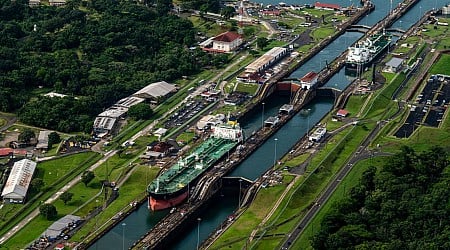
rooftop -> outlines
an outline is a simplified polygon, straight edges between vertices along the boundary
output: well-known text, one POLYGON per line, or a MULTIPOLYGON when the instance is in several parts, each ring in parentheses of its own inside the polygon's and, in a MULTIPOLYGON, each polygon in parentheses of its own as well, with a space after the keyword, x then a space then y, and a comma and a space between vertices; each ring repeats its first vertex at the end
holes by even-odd
POLYGON ((242 37, 238 34, 237 33, 228 31, 229 32, 225 32, 213 38, 213 41, 228 42, 232 42, 242 37))

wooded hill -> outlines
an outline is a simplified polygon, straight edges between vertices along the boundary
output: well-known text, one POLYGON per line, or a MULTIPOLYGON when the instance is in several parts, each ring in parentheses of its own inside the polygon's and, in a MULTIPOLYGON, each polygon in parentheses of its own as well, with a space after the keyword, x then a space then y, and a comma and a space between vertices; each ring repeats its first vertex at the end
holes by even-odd
POLYGON ((222 64, 224 57, 212 57, 197 49, 188 49, 196 44, 194 27, 191 22, 169 13, 172 5, 171 1, 159 0, 146 6, 127 1, 96 0, 92 1, 69 0, 64 7, 45 6, 29 7, 27 0, 0 0, 0 111, 18 112, 21 121, 28 124, 66 132, 73 131, 81 131, 90 132, 94 117, 106 107, 152 82, 163 80, 168 81, 196 73, 203 67, 222 64), (47 98, 40 94, 52 91, 71 96, 64 98, 47 98))
POLYGON ((388 164, 382 167, 378 173, 374 166, 363 174, 359 184, 350 191, 349 197, 336 204, 332 210, 324 218, 321 224, 321 229, 312 240, 312 246, 316 249, 450 249, 450 203, 448 189, 450 185, 450 171, 448 155, 442 148, 435 147, 421 153, 417 153, 406 146, 399 154, 392 156, 388 164))

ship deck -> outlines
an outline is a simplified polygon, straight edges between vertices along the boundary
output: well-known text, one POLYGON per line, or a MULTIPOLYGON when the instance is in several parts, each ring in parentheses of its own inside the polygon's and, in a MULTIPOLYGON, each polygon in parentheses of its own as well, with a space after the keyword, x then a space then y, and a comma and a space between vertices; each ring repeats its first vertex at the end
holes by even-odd
POLYGON ((234 147, 239 142, 220 138, 214 138, 210 137, 200 145, 190 154, 186 157, 180 160, 162 174, 148 186, 148 191, 160 194, 168 194, 173 193, 183 188, 196 178, 203 172, 210 167, 234 147), (156 192, 157 186, 158 188, 158 192, 156 192))

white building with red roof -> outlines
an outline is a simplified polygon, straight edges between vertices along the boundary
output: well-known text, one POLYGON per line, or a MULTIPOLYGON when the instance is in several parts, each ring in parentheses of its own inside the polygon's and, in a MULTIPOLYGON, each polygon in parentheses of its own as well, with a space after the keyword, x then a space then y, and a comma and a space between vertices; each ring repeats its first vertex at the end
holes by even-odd
POLYGON ((304 76, 300 79, 302 89, 309 89, 315 85, 317 83, 318 79, 318 74, 312 71, 310 71, 304 76))
POLYGON ((228 52, 232 51, 238 48, 243 42, 242 36, 234 32, 232 32, 228 31, 221 34, 220 34, 212 39, 212 52, 217 52, 221 53, 228 52))
POLYGON ((325 3, 315 2, 314 6, 316 9, 333 10, 340 10, 341 8, 341 6, 336 4, 331 4, 325 3))

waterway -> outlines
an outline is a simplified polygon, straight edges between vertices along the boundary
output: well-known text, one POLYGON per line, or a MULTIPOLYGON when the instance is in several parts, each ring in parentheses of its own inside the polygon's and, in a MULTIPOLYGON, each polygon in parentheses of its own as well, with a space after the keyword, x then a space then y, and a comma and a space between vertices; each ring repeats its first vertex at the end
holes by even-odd
MULTIPOLYGON (((333 100, 327 99, 316 99, 305 109, 311 109, 307 112, 301 112, 294 117, 230 174, 234 176, 243 176, 250 179, 255 179, 271 166, 273 162, 289 150, 306 132, 306 128, 314 125, 330 110, 333 100)), ((150 213, 147 208, 147 204, 143 204, 134 212, 88 249, 117 249, 124 244, 125 250, 129 247, 156 224, 168 211, 150 213)), ((196 223, 185 230, 185 234, 180 236, 179 242, 170 249, 196 249, 198 235, 201 242, 227 218, 237 208, 237 201, 233 195, 225 195, 219 199, 215 200, 202 215, 199 228, 196 223)), ((325 62, 330 62, 363 34, 352 32, 347 32, 336 40, 293 73, 289 78, 300 77, 310 71, 318 71, 325 66, 325 62)), ((266 101, 263 114, 261 105, 261 112, 257 111, 247 117, 245 121, 240 121, 247 134, 260 128, 262 117, 266 118, 277 113, 280 106, 289 101, 289 97, 274 95, 271 99, 266 101)), ((424 12, 437 7, 442 7, 448 0, 422 0, 392 26, 406 30, 415 23, 424 12)), ((388 14, 391 8, 388 0, 373 0, 376 10, 360 20, 359 24, 372 25, 388 14)), ((341 89, 345 88, 350 82, 342 69, 327 82, 325 86, 341 89)), ((335 0, 331 2, 345 6, 352 4, 359 4, 359 0, 335 0)), ((292 0, 284 0, 288 4, 312 4, 316 1, 292 0)), ((267 4, 275 4, 279 3, 272 0, 260 0, 256 2, 267 4)), ((393 0, 394 7, 402 0, 393 0)))

